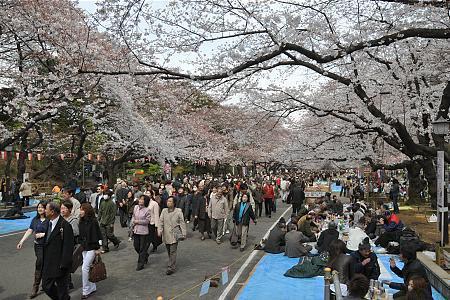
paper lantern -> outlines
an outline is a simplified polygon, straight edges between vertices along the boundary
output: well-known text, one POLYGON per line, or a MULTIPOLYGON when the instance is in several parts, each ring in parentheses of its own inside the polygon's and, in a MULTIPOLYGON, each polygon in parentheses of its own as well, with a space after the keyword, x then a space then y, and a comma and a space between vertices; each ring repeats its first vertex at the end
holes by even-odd
POLYGON ((30 151, 30 153, 28 153, 28 160, 31 161, 33 157, 33 155, 30 151))
POLYGON ((7 152, 5 151, 1 151, 0 154, 1 155, 1 159, 6 160, 7 158, 7 152))
POLYGON ((37 154, 37 159, 38 161, 42 160, 42 154, 40 153, 37 154))
POLYGON ((17 160, 19 160, 20 156, 20 153, 18 152, 15 153, 16 159, 17 160))
POLYGON ((88 160, 92 161, 91 160, 93 159, 93 155, 94 154, 90 153, 88 155, 88 160))
POLYGON ((60 159, 63 160, 64 160, 65 156, 64 154, 60 154, 60 159))

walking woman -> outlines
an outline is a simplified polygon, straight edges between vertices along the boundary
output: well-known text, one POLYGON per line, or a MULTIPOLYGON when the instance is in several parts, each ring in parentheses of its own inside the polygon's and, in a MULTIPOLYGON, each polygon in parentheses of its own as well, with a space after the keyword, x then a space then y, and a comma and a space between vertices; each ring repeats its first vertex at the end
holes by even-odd
POLYGON ((82 257, 83 255, 82 274, 82 295, 81 299, 88 299, 96 290, 96 284, 89 281, 89 271, 95 256, 100 254, 100 241, 102 240, 102 236, 99 224, 95 216, 95 212, 92 206, 88 203, 82 203, 80 210, 79 235, 79 242, 83 248, 82 257))
POLYGON ((41 284, 42 272, 43 252, 45 241, 44 236, 47 231, 49 222, 45 215, 45 210, 47 202, 41 200, 37 207, 37 215, 31 221, 29 228, 25 233, 20 241, 17 245, 18 250, 22 249, 24 243, 28 238, 31 234, 35 233, 34 245, 35 257, 36 255, 35 270, 34 281, 32 291, 28 298, 32 299, 38 296, 39 288, 40 282, 41 284))
POLYGON ((150 215, 149 226, 149 232, 148 243, 153 245, 152 247, 152 251, 150 252, 156 252, 158 247, 162 242, 161 238, 158 235, 157 230, 157 226, 159 222, 160 211, 160 207, 158 203, 155 199, 155 193, 152 189, 151 192, 150 202, 148 206, 150 215))
POLYGON ((205 231, 208 235, 208 238, 211 238, 210 234, 211 232, 211 221, 207 214, 208 208, 208 204, 207 198, 203 195, 200 189, 195 192, 194 197, 194 219, 194 225, 197 219, 199 232, 201 233, 201 240, 205 240, 205 231))
POLYGON ((148 206, 150 201, 150 197, 146 195, 141 195, 138 201, 138 204, 134 208, 131 224, 132 224, 134 245, 134 249, 138 254, 138 259, 136 271, 140 271, 144 268, 144 264, 148 263, 148 249, 149 245, 148 240, 149 233, 150 213, 148 206))
MULTIPOLYGON (((71 226, 73 231, 74 239, 74 245, 78 245, 79 229, 79 221, 78 216, 72 214, 73 205, 71 201, 69 200, 65 200, 61 205, 61 215, 71 226)), ((74 287, 71 276, 70 272, 69 274, 68 279, 68 286, 69 290, 73 289, 74 287)))
POLYGON ((178 241, 184 239, 186 236, 186 226, 183 213, 181 209, 175 208, 174 199, 171 195, 167 200, 167 208, 164 208, 159 219, 158 234, 162 239, 166 246, 169 258, 168 268, 166 274, 170 275, 174 273, 176 269, 176 260, 178 241))

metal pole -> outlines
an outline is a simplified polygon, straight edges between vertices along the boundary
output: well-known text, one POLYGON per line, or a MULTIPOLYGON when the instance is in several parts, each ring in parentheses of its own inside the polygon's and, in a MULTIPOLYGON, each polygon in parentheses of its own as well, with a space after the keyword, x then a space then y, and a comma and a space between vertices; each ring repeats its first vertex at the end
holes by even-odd
POLYGON ((324 289, 324 300, 330 300, 330 290, 331 274, 331 268, 325 268, 324 271, 324 282, 325 280, 324 289))
POLYGON ((444 200, 445 170, 444 155, 444 151, 437 151, 437 200, 438 224, 438 229, 441 233, 441 244, 442 248, 445 244, 444 235, 445 232, 444 227, 446 222, 444 221, 445 212, 448 211, 448 208, 444 206, 444 200))
POLYGON ((335 296, 336 300, 341 300, 342 298, 342 294, 339 277, 339 272, 335 271, 333 271, 332 274, 335 291, 335 296))

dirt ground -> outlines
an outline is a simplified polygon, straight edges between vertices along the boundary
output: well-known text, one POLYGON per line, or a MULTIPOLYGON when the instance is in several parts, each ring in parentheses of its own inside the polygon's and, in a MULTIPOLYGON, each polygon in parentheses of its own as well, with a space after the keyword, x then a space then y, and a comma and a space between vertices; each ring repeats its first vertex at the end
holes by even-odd
POLYGON ((400 206, 400 214, 399 216, 403 223, 412 228, 415 232, 419 234, 420 238, 424 241, 430 243, 434 243, 440 241, 440 233, 437 228, 437 223, 429 223, 427 220, 433 212, 428 208, 421 208, 405 206, 400 206))

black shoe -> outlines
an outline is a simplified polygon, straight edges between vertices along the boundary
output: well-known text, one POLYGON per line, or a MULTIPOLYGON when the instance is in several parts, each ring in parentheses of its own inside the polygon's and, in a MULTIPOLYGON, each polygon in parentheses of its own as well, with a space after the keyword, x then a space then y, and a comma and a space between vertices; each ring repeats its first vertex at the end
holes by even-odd
POLYGON ((68 289, 70 290, 74 289, 74 286, 72 282, 71 281, 68 285, 68 289))
POLYGON ((245 249, 244 248, 240 248, 240 252, 243 252, 245 249))
POLYGON ((118 243, 114 245, 115 249, 118 249, 120 245, 121 241, 118 242, 118 243))
POLYGON ((139 271, 144 269, 144 266, 138 266, 136 269, 136 271, 139 271))
POLYGON ((171 275, 175 272, 172 270, 167 270, 166 273, 166 275, 171 275))
POLYGON ((268 218, 271 218, 271 215, 269 215, 268 218))
POLYGON ((157 247, 153 246, 152 250, 150 251, 153 253, 157 251, 157 247))

